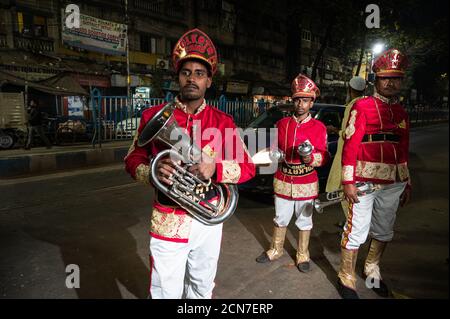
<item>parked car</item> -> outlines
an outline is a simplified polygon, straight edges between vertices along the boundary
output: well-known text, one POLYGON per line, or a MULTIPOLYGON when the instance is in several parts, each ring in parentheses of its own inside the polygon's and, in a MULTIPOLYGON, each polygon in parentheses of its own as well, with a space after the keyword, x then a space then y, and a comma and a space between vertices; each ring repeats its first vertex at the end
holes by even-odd
POLYGON ((9 149, 18 144, 19 143, 24 144, 25 142, 27 132, 16 128, 10 129, 4 129, 0 128, 0 150, 3 149, 9 149))
POLYGON ((138 128, 140 124, 141 117, 131 117, 133 118, 128 118, 117 123, 115 129, 115 134, 117 139, 132 139, 135 135, 138 128))
MULTIPOLYGON (((315 103, 310 112, 314 118, 321 121, 327 126, 328 142, 328 150, 331 156, 331 160, 324 166, 316 169, 319 177, 319 186, 320 192, 324 191, 333 159, 337 149, 337 143, 339 136, 339 132, 345 109, 345 105, 315 103)), ((271 143, 269 134, 266 134, 265 141, 258 141, 258 131, 263 130, 267 130, 275 127, 276 122, 284 117, 293 115, 294 104, 281 104, 267 110, 255 119, 248 125, 247 129, 255 129, 257 140, 257 149, 253 150, 249 149, 250 155, 253 156, 256 152, 269 147, 271 143)), ((245 183, 239 185, 239 189, 243 191, 268 192, 273 193, 273 173, 268 173, 266 169, 257 168, 256 177, 245 183)), ((247 136, 244 135, 244 143, 248 144, 247 136)))
POLYGON ((18 145, 23 146, 25 142, 27 133, 27 122, 28 118, 25 107, 23 93, 6 93, 0 92, 0 149, 8 149, 18 145))
POLYGON ((136 107, 134 111, 134 116, 125 118, 121 121, 117 122, 115 125, 115 134, 117 139, 129 139, 134 137, 140 124, 140 122, 143 111, 151 107, 148 102, 144 103, 136 104, 136 107))

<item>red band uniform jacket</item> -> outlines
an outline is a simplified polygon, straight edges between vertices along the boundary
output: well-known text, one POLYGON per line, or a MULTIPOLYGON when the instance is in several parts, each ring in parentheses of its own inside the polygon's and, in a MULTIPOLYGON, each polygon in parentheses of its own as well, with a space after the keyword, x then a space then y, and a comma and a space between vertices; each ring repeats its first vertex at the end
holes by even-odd
POLYGON ((306 119, 300 122, 293 116, 284 118, 278 121, 276 125, 278 129, 278 148, 285 153, 285 161, 288 163, 281 162, 274 176, 274 192, 276 196, 286 199, 297 200, 304 200, 317 198, 319 190, 317 173, 314 168, 324 165, 329 159, 329 154, 327 148, 327 131, 325 125, 321 122, 314 119, 309 115, 306 119), (304 163, 297 151, 298 146, 307 140, 313 145, 312 160, 309 164, 304 163))
MULTIPOLYGON (((177 107, 174 111, 174 116, 179 126, 191 137, 196 136, 194 140, 202 149, 204 153, 216 159, 216 172, 212 178, 212 182, 223 183, 231 183, 235 184, 242 183, 254 177, 255 173, 255 167, 241 139, 231 116, 203 103, 194 115, 185 112, 184 107, 181 103, 177 102, 177 107)), ((192 217, 184 210, 166 196, 156 190, 156 196, 153 205, 150 233, 153 237, 174 242, 188 242, 192 217)), ((149 160, 165 148, 159 144, 151 141, 145 148, 137 146, 137 139, 146 124, 165 104, 152 107, 143 112, 139 128, 125 160, 126 171, 135 179, 149 185, 149 160)))
POLYGON ((351 109, 345 132, 342 159, 342 184, 352 184, 359 181, 369 181, 380 184, 388 184, 400 181, 410 181, 408 166, 409 136, 409 123, 408 116, 401 104, 394 100, 389 100, 375 93, 375 95, 358 100, 351 109), (393 135, 397 141, 389 140, 381 140, 385 137, 389 139, 393 135), (378 135, 378 140, 372 140, 374 134, 378 135))

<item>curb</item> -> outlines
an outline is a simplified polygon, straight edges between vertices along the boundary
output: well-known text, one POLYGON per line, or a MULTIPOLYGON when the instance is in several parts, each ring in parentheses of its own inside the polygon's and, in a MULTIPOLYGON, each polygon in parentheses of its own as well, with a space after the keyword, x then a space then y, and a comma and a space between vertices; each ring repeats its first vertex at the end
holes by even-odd
POLYGON ((128 147, 117 147, 113 148, 94 149, 70 151, 58 153, 40 154, 33 154, 7 157, 0 160, 0 179, 16 177, 23 175, 39 174, 86 167, 100 165, 117 163, 122 162, 128 151, 128 147))

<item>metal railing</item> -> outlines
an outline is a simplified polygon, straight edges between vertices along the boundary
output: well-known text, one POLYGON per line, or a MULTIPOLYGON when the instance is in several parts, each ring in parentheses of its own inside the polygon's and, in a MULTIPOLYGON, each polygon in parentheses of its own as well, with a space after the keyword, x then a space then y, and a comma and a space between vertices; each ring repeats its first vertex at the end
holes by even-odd
POLYGON ((410 121, 411 126, 421 126, 435 123, 439 122, 448 121, 449 117, 449 112, 448 108, 433 108, 429 109, 421 108, 414 109, 407 109, 410 121))
MULTIPOLYGON (((99 112, 102 123, 102 131, 101 135, 103 140, 127 140, 133 138, 139 126, 142 113, 145 109, 164 103, 166 100, 162 98, 133 98, 127 102, 126 96, 102 96, 100 99, 100 108, 99 112)), ((237 127, 244 128, 263 111, 273 105, 267 102, 262 106, 260 102, 242 101, 208 100, 207 104, 213 106, 222 111, 232 116, 237 127)), ((409 115, 411 126, 420 126, 444 121, 448 121, 448 109, 407 109, 409 115)))
MULTIPOLYGON (((225 103, 221 103, 217 100, 211 100, 206 103, 216 107, 220 110, 232 116, 237 127, 244 127, 248 125, 258 114, 257 103, 249 101, 226 101, 225 103)), ((265 107, 268 107, 269 103, 265 103, 268 105, 265 107)))
POLYGON ((33 50, 49 52, 53 52, 54 50, 54 41, 52 40, 42 39, 38 39, 17 34, 15 34, 14 37, 14 44, 15 48, 18 48, 28 50, 33 50))
POLYGON ((102 104, 103 108, 102 113, 104 119, 114 124, 115 139, 130 139, 134 137, 136 131, 139 126, 141 114, 146 109, 164 103, 164 99, 160 98, 136 99, 132 99, 128 105, 126 97, 103 97, 102 104))
MULTIPOLYGON (((164 103, 166 99, 160 98, 146 98, 131 99, 128 104, 126 96, 101 96, 100 103, 98 112, 103 122, 108 124, 107 135, 105 131, 101 135, 103 140, 111 140, 132 139, 134 136, 139 125, 141 116, 144 110, 160 104, 164 103)), ((237 127, 246 127, 258 114, 258 103, 243 101, 230 101, 208 100, 206 104, 216 107, 220 110, 232 116, 237 127)), ((266 108, 270 106, 267 102, 266 108)))

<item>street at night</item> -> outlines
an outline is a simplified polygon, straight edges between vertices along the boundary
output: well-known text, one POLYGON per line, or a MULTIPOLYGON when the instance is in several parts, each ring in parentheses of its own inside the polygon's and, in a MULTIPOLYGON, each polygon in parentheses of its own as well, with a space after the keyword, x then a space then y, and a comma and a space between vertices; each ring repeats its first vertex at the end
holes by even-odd
MULTIPOLYGON (((2 204, 0 219, 0 294, 2 298, 147 298, 149 264, 148 253, 148 233, 152 199, 152 189, 136 183, 126 174, 122 164, 98 168, 73 171, 48 175, 0 181, 2 204), (81 277, 79 289, 66 289, 66 265, 78 264, 81 277)), ((272 195, 251 195, 241 194, 237 211, 231 219, 225 223, 214 297, 221 299, 237 298, 264 299, 339 298, 336 285, 339 256, 340 229, 336 225, 344 218, 337 205, 327 208, 323 214, 314 214, 314 227, 310 245, 312 269, 308 274, 300 273, 294 265, 297 231, 294 225, 289 227, 284 257, 270 264, 257 264, 254 259, 269 245, 274 211, 272 195)), ((391 285, 394 298, 448 298, 448 246, 449 242, 448 187, 448 123, 415 128, 411 132, 410 166, 413 184, 413 196, 411 202, 398 213, 394 239, 387 249, 382 264, 384 278, 391 285)), ((367 245, 363 245, 357 267, 358 283, 361 298, 380 298, 365 286, 360 271, 367 245)))
POLYGON ((449 61, 448 12, 449 2, 441 0, 318 1, 279 0, 0 0, 0 301, 13 303, 29 299, 38 303, 61 298, 64 304, 93 304, 90 299, 124 300, 121 304, 155 305, 150 311, 166 315, 210 316, 246 314, 281 318, 308 309, 346 315, 358 298, 365 309, 358 316, 375 311, 391 314, 390 305, 397 307, 414 299, 414 307, 449 298, 449 61), (331 306, 306 306, 327 300, 331 306))

